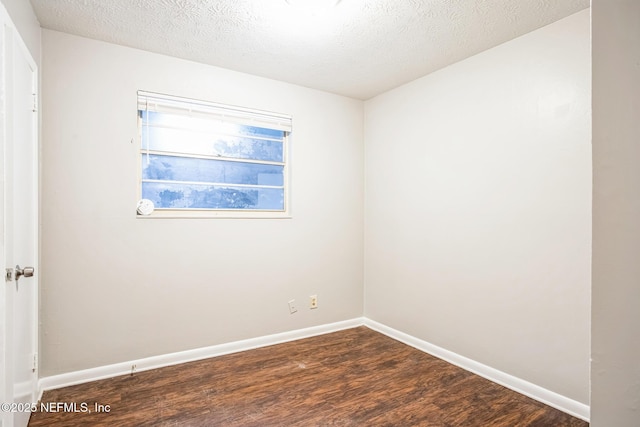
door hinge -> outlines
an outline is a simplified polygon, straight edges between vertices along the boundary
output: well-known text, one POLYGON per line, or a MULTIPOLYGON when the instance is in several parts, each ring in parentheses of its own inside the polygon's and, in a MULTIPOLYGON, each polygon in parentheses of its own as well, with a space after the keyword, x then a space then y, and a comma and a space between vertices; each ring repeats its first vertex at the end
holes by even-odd
POLYGON ((38 98, 36 93, 33 93, 33 112, 37 112, 38 110, 37 100, 38 98))
POLYGON ((33 353, 33 359, 32 372, 36 372, 38 367, 38 353, 33 353))

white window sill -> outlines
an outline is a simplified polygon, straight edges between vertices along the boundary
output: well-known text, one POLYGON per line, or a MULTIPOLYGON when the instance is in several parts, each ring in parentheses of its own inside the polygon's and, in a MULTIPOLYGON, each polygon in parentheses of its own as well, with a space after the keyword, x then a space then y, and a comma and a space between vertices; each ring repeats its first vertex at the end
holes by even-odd
POLYGON ((261 211, 223 211, 201 210, 195 210, 163 209, 161 210, 155 210, 151 215, 135 215, 139 219, 205 219, 209 218, 228 219, 292 219, 291 213, 285 212, 261 211))

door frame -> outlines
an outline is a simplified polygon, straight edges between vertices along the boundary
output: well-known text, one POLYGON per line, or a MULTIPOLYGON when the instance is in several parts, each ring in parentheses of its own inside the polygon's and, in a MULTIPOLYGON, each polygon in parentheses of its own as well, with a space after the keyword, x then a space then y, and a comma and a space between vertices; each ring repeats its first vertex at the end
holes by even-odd
MULTIPOLYGON (((39 73, 37 65, 4 6, 0 3, 0 161, 2 168, 0 175, 0 273, 5 276, 6 267, 13 269, 16 265, 7 265, 7 238, 7 211, 15 208, 7 203, 7 185, 14 185, 11 181, 12 177, 8 176, 6 167, 8 138, 12 136, 13 117, 11 101, 14 95, 10 92, 12 88, 11 82, 14 66, 14 56, 18 53, 23 57, 33 71, 32 85, 34 95, 34 111, 36 111, 39 81, 39 73)), ((31 145, 33 149, 33 181, 34 185, 32 197, 34 213, 34 254, 33 265, 36 269, 32 284, 36 288, 31 302, 33 306, 33 328, 31 332, 33 341, 34 357, 37 357, 39 349, 39 291, 40 287, 39 272, 39 150, 39 112, 33 121, 31 145)), ((1 280, 3 288, 0 294, 0 402, 13 402, 14 389, 13 380, 6 377, 13 371, 13 357, 8 357, 9 352, 13 353, 12 344, 12 334, 8 330, 8 302, 6 296, 6 287, 15 285, 15 281, 8 282, 1 280)), ((36 402, 40 396, 38 388, 39 367, 35 358, 34 362, 35 372, 31 389, 32 402, 36 402)), ((13 425, 13 414, 0 411, 0 425, 9 427, 13 425)))

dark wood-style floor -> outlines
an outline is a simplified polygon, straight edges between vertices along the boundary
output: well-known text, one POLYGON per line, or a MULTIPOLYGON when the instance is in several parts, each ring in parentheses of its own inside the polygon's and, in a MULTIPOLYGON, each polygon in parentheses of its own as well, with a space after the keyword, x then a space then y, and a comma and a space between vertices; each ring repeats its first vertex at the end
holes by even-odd
POLYGON ((364 327, 342 331, 297 341, 219 357, 45 392, 42 401, 69 403, 86 404, 91 413, 32 413, 29 427, 45 426, 231 426, 439 426, 517 427, 521 426, 584 427, 587 423, 461 369, 364 327), (95 403, 110 406, 110 412, 95 413, 95 403))

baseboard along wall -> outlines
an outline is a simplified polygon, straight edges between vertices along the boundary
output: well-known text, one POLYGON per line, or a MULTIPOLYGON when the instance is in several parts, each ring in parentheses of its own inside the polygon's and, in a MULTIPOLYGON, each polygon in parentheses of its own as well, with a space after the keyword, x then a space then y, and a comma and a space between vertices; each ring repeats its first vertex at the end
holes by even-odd
POLYGON ((422 340, 372 320, 365 318, 364 325, 374 330, 429 354, 512 390, 557 409, 588 422, 590 415, 590 407, 584 404, 519 378, 498 370, 422 340))
POLYGON ((364 318, 356 318, 354 319, 275 334, 211 346, 129 361, 41 378, 39 382, 40 392, 89 382, 124 375, 131 374, 134 366, 133 372, 139 372, 200 360, 254 349, 329 333, 364 325, 364 318))
POLYGON ((432 344, 364 317, 339 322, 217 345, 129 361, 41 378, 39 382, 39 397, 45 391, 138 372, 244 351, 287 342, 361 326, 365 326, 380 333, 453 364, 489 380, 583 420, 589 421, 591 407, 536 385, 432 344))

